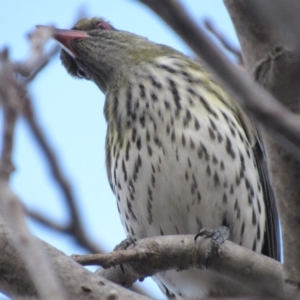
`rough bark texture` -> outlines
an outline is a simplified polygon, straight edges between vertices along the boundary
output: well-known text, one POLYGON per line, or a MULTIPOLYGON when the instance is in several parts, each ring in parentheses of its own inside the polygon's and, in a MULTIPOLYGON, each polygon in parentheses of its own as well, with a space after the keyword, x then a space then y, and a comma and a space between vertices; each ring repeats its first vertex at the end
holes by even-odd
MULTIPOLYGON (((37 239, 37 246, 41 246, 42 248, 51 259, 50 261, 53 266, 66 293, 68 299, 149 299, 149 298, 136 294, 92 273, 84 268, 60 251, 42 241, 37 239)), ((21 296, 24 297, 36 296, 36 291, 24 264, 19 254, 16 250, 9 232, 5 224, 0 220, 0 245, 1 249, 0 262, 1 269, 0 276, 0 283, 1 291, 11 297, 21 296)))
MULTIPOLYGON (((79 262, 86 264, 99 262, 103 266, 108 266, 122 264, 124 272, 119 271, 117 268, 110 268, 106 270, 101 269, 98 273, 114 282, 121 282, 124 286, 133 284, 130 279, 136 280, 144 277, 148 275, 153 275, 162 270, 172 269, 183 270, 193 267, 201 268, 206 256, 207 250, 210 245, 210 239, 202 237, 197 239, 197 244, 194 240, 194 235, 178 235, 174 236, 166 236, 147 238, 137 241, 125 251, 117 251, 104 255, 89 255, 77 257, 79 262), (132 278, 125 277, 121 278, 119 277, 126 274, 133 274, 132 278)), ((288 296, 293 296, 293 287, 289 286, 284 287, 284 283, 282 279, 283 271, 282 264, 270 258, 254 252, 229 241, 225 241, 220 247, 218 256, 214 256, 209 259, 208 266, 208 270, 203 270, 203 277, 215 285, 227 295, 239 295, 243 294, 254 295, 260 294, 282 296, 285 289, 288 296), (272 285, 268 284, 272 281, 272 285)))
MULTIPOLYGON (((231 0, 224 0, 231 16, 242 47, 247 70, 254 78, 288 108, 298 114, 300 89, 299 78, 300 67, 299 44, 296 31, 300 25, 299 13, 300 9, 300 1, 265 1, 255 0, 251 1, 231 0)), ((288 280, 298 286, 300 275, 300 266, 299 251, 300 241, 299 237, 300 193, 299 177, 300 173, 300 161, 281 147, 273 133, 267 132, 265 135, 267 143, 269 166, 280 212, 283 233, 284 263, 285 274, 288 280)))

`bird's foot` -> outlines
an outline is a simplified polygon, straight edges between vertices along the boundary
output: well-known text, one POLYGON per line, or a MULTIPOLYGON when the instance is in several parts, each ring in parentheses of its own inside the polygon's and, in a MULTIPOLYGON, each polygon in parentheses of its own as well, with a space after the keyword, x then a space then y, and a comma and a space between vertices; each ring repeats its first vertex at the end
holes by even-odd
POLYGON ((220 246, 228 239, 230 232, 228 227, 224 226, 220 226, 220 227, 216 229, 212 229, 202 228, 198 234, 196 234, 195 238, 195 242, 199 236, 204 236, 208 238, 211 238, 211 244, 206 253, 205 262, 204 260, 203 266, 206 270, 208 263, 209 259, 215 255, 217 256, 219 255, 218 251, 220 246))
MULTIPOLYGON (((136 239, 132 238, 131 236, 127 236, 127 238, 122 241, 117 245, 115 247, 113 250, 114 251, 122 250, 126 250, 129 246, 134 245, 135 245, 135 243, 136 239)), ((121 271, 125 274, 124 266, 121 263, 120 265, 121 271)), ((145 278, 140 278, 139 281, 143 281, 144 279, 145 278)))
POLYGON ((127 236, 127 238, 122 241, 117 245, 115 247, 113 250, 114 251, 121 250, 125 250, 131 245, 135 245, 135 243, 136 239, 132 238, 131 236, 127 236))

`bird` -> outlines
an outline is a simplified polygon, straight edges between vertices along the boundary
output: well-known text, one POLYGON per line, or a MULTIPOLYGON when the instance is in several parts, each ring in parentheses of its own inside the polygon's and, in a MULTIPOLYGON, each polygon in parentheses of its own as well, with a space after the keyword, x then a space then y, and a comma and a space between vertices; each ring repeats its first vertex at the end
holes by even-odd
MULTIPOLYGON (((54 38, 62 45, 61 58, 62 64, 70 75, 94 82, 105 95, 104 114, 107 122, 106 147, 106 168, 109 182, 116 199, 117 207, 126 235, 133 239, 165 235, 194 234, 205 228, 216 230, 222 226, 228 228, 230 241, 278 260, 280 256, 279 224, 276 204, 267 173, 265 151, 258 130, 234 99, 205 65, 168 46, 152 42, 145 38, 129 32, 116 29, 111 23, 102 18, 81 18, 71 30, 55 29, 54 38)), ((210 294, 213 288, 209 270, 191 269, 179 272, 171 270, 155 274, 154 279, 169 298, 184 299, 199 299, 210 294)))

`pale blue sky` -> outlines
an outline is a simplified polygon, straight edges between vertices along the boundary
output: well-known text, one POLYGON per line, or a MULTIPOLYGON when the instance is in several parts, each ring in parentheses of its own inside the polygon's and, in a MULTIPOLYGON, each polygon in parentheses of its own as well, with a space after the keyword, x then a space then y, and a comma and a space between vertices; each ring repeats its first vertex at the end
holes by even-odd
MULTIPOLYGON (((104 96, 92 82, 71 78, 65 71, 56 57, 36 79, 29 89, 40 122, 58 156, 67 176, 70 180, 78 200, 77 204, 82 214, 85 226, 91 237, 109 251, 125 237, 119 218, 114 198, 107 180, 105 168, 104 145, 106 125, 103 115, 104 96)), ((78 8, 83 6, 89 16, 101 16, 111 21, 115 27, 147 37, 153 41, 171 46, 189 55, 192 53, 171 30, 147 8, 133 0, 63 0, 13 0, 2 2, 0 14, 0 47, 9 46, 11 57, 15 60, 23 60, 28 52, 28 44, 24 36, 38 24, 52 24, 61 28, 71 27, 78 8)), ((41 152, 36 146, 24 122, 20 121, 17 127, 14 156, 16 171, 12 179, 12 187, 26 205, 60 222, 64 222, 67 217, 61 195, 54 184, 41 152)), ((185 0, 183 2, 196 20, 202 23, 204 16, 210 18, 229 40, 236 44, 237 42, 230 19, 221 0, 185 0)), ((33 222, 28 222, 33 233, 68 254, 83 252, 70 237, 56 233, 33 222)), ((155 298, 163 298, 149 279, 145 284, 152 290, 155 298)))

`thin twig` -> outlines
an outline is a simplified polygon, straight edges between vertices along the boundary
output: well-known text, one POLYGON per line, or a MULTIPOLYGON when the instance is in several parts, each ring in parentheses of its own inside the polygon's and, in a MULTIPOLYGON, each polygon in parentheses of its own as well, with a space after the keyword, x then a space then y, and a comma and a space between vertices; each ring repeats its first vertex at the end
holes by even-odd
POLYGON ((87 236, 87 234, 83 228, 81 218, 78 209, 76 205, 77 201, 70 184, 59 163, 56 155, 54 151, 47 140, 42 130, 40 125, 39 125, 32 106, 30 100, 26 97, 24 111, 24 116, 38 144, 41 148, 45 156, 51 170, 53 176, 65 199, 69 209, 71 216, 71 222, 68 227, 68 233, 74 236, 78 243, 93 253, 100 253, 104 251, 91 240, 87 236))
POLYGON ((45 68, 53 57, 59 52, 60 48, 58 45, 56 45, 43 57, 42 58, 40 62, 39 60, 37 67, 36 66, 27 78, 26 76, 23 83, 26 84, 27 84, 34 80, 37 75, 45 68))
POLYGON ((226 50, 234 55, 237 59, 237 61, 238 65, 243 66, 244 64, 242 55, 241 50, 236 47, 233 46, 229 41, 216 27, 211 20, 207 19, 204 20, 204 25, 207 30, 217 38, 217 39, 226 50))
MULTIPOLYGON (((26 121, 37 143, 41 148, 43 153, 45 156, 51 170, 54 178, 63 195, 68 207, 71 216, 69 225, 65 226, 55 223, 39 213, 27 210, 29 216, 42 224, 60 232, 69 234, 74 236, 78 244, 93 253, 100 253, 104 251, 90 239, 88 238, 83 226, 79 212, 76 203, 78 203, 71 185, 64 172, 59 162, 57 157, 40 125, 37 120, 31 100, 26 96, 25 105, 23 112, 26 121)), ((39 60, 35 60, 35 64, 33 65, 28 77, 25 77, 22 82, 25 84, 29 84, 48 64, 51 59, 59 52, 60 48, 59 46, 54 46, 47 54, 42 56, 39 60)), ((30 34, 31 39, 37 39, 40 37, 39 28, 35 32, 30 34)), ((77 15, 76 19, 82 17, 86 14, 83 9, 79 9, 77 15)), ((23 75, 28 75, 21 67, 20 69, 23 75)))
POLYGON ((14 72, 18 73, 23 76, 27 77, 31 75, 34 71, 37 68, 48 58, 43 55, 44 46, 53 35, 53 27, 48 26, 47 28, 38 28, 28 35, 31 47, 28 58, 23 62, 18 62, 13 64, 14 72))
POLYGON ((4 125, 3 123, 2 145, 0 167, 0 178, 8 183, 11 173, 15 170, 12 162, 12 156, 14 137, 14 131, 17 119, 21 109, 22 103, 20 95, 21 91, 24 92, 21 86, 14 80, 12 66, 9 60, 8 50, 4 49, 0 54, 0 101, 3 105, 3 109, 4 113, 3 119, 4 125))
POLYGON ((38 293, 40 299, 49 300, 54 298, 62 300, 65 299, 63 290, 50 264, 47 256, 40 247, 38 247, 34 239, 27 228, 23 210, 18 198, 12 192, 9 187, 9 180, 12 170, 12 155, 13 149, 14 131, 17 120, 22 110, 24 98, 23 99, 24 90, 24 86, 20 84, 14 79, 13 66, 9 60, 8 51, 4 50, 0 55, 0 95, 4 108, 3 145, 0 161, 0 208, 1 216, 6 222, 12 234, 12 237, 16 248, 25 263, 30 276, 33 281, 38 293), (45 286, 44 282, 47 282, 47 286, 45 286))
POLYGON ((27 209, 29 208, 24 207, 24 210, 27 216, 28 216, 39 223, 61 233, 70 234, 70 230, 68 226, 64 226, 55 222, 52 220, 41 214, 33 210, 27 209))

